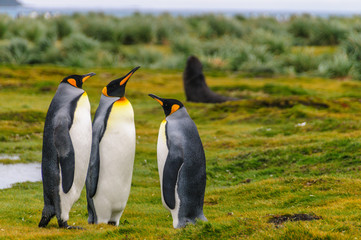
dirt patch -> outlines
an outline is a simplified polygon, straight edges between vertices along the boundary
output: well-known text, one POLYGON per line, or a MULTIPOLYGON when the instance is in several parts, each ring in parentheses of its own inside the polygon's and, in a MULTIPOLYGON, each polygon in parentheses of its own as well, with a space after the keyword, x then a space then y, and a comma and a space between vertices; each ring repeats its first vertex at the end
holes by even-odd
POLYGON ((314 179, 308 180, 305 184, 306 186, 310 186, 316 184, 324 182, 325 181, 321 178, 322 179, 314 179))
POLYGON ((278 215, 274 216, 268 220, 268 223, 273 223, 276 225, 280 225, 284 223, 284 222, 291 221, 291 222, 296 221, 307 221, 323 219, 321 218, 323 217, 312 214, 292 214, 294 215, 288 214, 284 214, 286 215, 278 215))
POLYGON ((251 182, 253 180, 251 179, 245 179, 245 180, 240 183, 242 183, 246 184, 251 182))

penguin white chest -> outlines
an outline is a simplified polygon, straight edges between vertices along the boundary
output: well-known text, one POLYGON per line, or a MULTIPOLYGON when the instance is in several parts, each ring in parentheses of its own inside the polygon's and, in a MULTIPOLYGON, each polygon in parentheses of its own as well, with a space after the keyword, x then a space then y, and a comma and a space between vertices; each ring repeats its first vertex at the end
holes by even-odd
POLYGON ((165 203, 163 196, 163 188, 162 186, 164 166, 168 155, 168 151, 166 135, 166 129, 165 129, 167 121, 164 119, 161 124, 159 130, 157 148, 157 157, 158 169, 160 181, 161 188, 162 194, 162 201, 164 206, 168 209, 167 205, 165 203))
MULTIPOLYGON (((160 126, 158 137, 157 150, 157 157, 158 169, 160 180, 161 190, 162 202, 164 207, 171 212, 173 220, 173 226, 176 228, 178 225, 178 216, 180 205, 180 201, 177 190, 178 188, 176 184, 175 188, 175 207, 174 209, 170 209, 166 203, 165 203, 163 195, 163 178, 164 168, 168 155, 169 151, 167 143, 166 128, 167 121, 163 120, 160 126)), ((179 170, 180 171, 182 167, 182 165, 179 170)))
POLYGON ((80 196, 80 195, 85 183, 86 175, 90 157, 91 150, 92 132, 92 127, 90 111, 90 105, 87 94, 86 95, 85 91, 78 101, 74 114, 73 121, 72 125, 69 131, 70 136, 72 143, 74 151, 75 164, 73 184, 69 192, 65 194, 62 190, 62 187, 60 187, 60 196, 61 200, 62 214, 64 213, 63 219, 67 220, 68 218, 67 214, 74 203, 80 196))
POLYGON ((134 114, 133 109, 128 100, 124 100, 120 99, 114 103, 108 118, 107 125, 99 146, 100 162, 98 185, 97 191, 94 197, 94 203, 96 208, 101 204, 105 205, 98 200, 105 198, 111 208, 115 210, 122 210, 124 209, 129 196, 131 184, 135 152, 135 143, 136 137, 134 121, 134 114))

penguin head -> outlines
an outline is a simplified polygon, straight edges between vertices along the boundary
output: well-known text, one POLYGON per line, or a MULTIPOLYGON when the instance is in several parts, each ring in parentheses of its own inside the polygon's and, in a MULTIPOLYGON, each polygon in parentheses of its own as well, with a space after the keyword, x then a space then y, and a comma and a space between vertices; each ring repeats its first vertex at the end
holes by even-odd
POLYGON ((91 72, 91 73, 83 75, 71 75, 67 77, 62 80, 62 83, 66 83, 78 88, 82 88, 83 83, 90 77, 95 75, 95 73, 91 72))
POLYGON ((136 67, 123 77, 116 79, 112 81, 105 87, 104 87, 102 91, 103 95, 107 96, 108 97, 123 97, 125 94, 125 87, 129 79, 135 71, 139 69, 141 67, 139 66, 137 67, 136 67))
POLYGON ((168 99, 162 98, 152 94, 150 94, 148 95, 157 101, 158 101, 163 108, 164 112, 166 116, 166 117, 170 115, 185 106, 179 101, 175 99, 168 99))

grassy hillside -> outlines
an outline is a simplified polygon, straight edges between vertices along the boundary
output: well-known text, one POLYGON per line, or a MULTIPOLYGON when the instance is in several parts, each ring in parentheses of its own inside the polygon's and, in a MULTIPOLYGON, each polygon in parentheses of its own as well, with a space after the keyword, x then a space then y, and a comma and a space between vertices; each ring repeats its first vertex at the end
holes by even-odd
MULTIPOLYGON (((44 238, 81 239, 243 239, 357 239, 361 234, 361 182, 360 178, 361 116, 361 83, 357 81, 302 77, 249 78, 232 73, 220 72, 207 72, 208 83, 214 91, 243 99, 239 101, 217 104, 185 103, 180 71, 159 71, 140 68, 128 83, 126 95, 134 107, 137 136, 137 146, 132 187, 130 197, 119 227, 104 225, 88 225, 85 192, 71 210, 69 224, 79 225, 87 229, 73 231, 58 229, 55 218, 45 230, 37 228, 43 204, 41 183, 29 183, 19 184, 10 189, 0 190, 0 239, 40 239, 44 238), (165 97, 176 98, 184 102, 189 113, 197 125, 205 148, 207 163, 207 184, 204 211, 209 222, 177 230, 172 229, 171 215, 162 207, 156 161, 156 146, 158 127, 164 116, 160 105, 146 95, 152 93, 165 97), (272 217, 297 213, 315 214, 323 219, 312 221, 285 222, 281 224, 267 223, 272 217)), ((131 69, 76 69, 46 66, 42 67, 0 67, 0 153, 19 154, 22 162, 41 162, 42 129, 47 109, 59 83, 63 77, 74 73, 81 74, 93 71, 98 73, 83 85, 90 98, 93 116, 100 98, 100 90, 109 81, 126 73, 131 69)))

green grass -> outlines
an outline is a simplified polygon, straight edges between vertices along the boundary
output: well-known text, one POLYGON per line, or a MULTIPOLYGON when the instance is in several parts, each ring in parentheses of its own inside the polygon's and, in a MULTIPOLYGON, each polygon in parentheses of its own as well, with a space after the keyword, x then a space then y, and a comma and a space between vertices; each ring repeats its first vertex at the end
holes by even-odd
MULTIPOLYGON (((87 230, 68 230, 58 229, 56 219, 52 220, 46 229, 37 228, 43 205, 41 183, 21 183, 9 189, 0 190, 0 239, 9 239, 203 239, 355 239, 361 235, 360 163, 361 159, 361 94, 359 90, 361 82, 356 81, 306 77, 249 78, 235 73, 219 72, 206 72, 208 84, 214 91, 243 99, 238 101, 219 104, 185 103, 181 71, 171 70, 159 71, 140 68, 127 85, 126 95, 133 105, 137 135, 136 155, 131 193, 119 227, 104 225, 88 225, 85 192, 71 210, 69 223, 81 226, 87 230), (177 230, 173 229, 171 215, 162 207, 156 160, 156 145, 159 125, 164 116, 161 106, 146 95, 149 93, 181 100, 196 123, 204 145, 207 161, 207 183, 204 212, 209 221, 177 230), (302 222, 286 222, 278 226, 267 222, 273 215, 305 213, 321 216, 321 220, 302 222)), ((0 153, 18 154, 23 162, 41 162, 42 132, 46 112, 58 84, 63 77, 74 73, 84 74, 92 71, 98 73, 83 85, 90 99, 93 116, 99 102, 101 89, 110 81, 127 73, 129 69, 94 68, 90 69, 37 66, 7 67, 1 66, 0 72, 1 81, 0 94, 0 153)))

